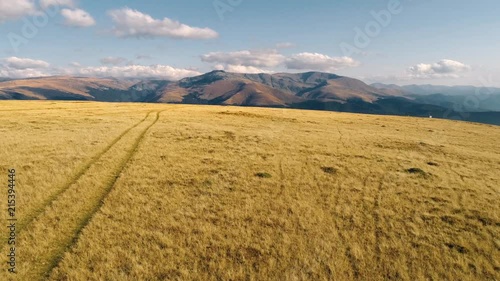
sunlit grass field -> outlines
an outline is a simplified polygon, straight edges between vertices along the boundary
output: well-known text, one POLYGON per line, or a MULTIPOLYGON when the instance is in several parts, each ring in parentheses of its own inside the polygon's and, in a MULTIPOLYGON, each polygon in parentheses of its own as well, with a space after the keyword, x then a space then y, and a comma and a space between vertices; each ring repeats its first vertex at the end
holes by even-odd
MULTIPOLYGON (((6 191, 8 170, 15 167, 17 183, 17 275, 7 273, 7 228, 1 232, 2 252, 0 280, 500 280, 500 127, 443 120, 296 110, 209 106, 114 103, 30 101, 1 101, 0 106, 0 169, 6 191)), ((7 226, 7 192, 0 193, 0 207, 7 226)))

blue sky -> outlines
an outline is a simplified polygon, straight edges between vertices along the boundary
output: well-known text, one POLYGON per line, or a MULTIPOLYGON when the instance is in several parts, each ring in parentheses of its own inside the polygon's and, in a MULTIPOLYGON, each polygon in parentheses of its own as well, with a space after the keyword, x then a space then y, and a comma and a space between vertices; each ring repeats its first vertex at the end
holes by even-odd
POLYGON ((176 79, 216 69, 239 72, 303 72, 312 70, 330 72, 361 79, 367 82, 378 82, 402 84, 427 84, 500 86, 500 2, 496 0, 471 1, 459 0, 380 0, 367 1, 355 0, 336 1, 304 0, 191 0, 187 1, 157 0, 130 1, 54 0, 0 0, 0 76, 27 77, 50 75, 86 75, 91 76, 146 77, 151 76, 176 79))

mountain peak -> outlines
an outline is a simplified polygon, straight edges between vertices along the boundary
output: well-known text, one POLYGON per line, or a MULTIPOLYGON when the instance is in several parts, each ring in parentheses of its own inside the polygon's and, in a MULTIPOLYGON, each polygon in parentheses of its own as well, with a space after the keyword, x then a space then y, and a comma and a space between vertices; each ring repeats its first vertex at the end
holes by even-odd
POLYGON ((211 74, 222 73, 226 73, 226 71, 222 70, 214 70, 205 74, 211 74))
POLYGON ((186 88, 195 85, 205 85, 210 84, 217 81, 227 79, 230 74, 222 70, 215 70, 198 76, 185 78, 179 81, 179 85, 186 88))

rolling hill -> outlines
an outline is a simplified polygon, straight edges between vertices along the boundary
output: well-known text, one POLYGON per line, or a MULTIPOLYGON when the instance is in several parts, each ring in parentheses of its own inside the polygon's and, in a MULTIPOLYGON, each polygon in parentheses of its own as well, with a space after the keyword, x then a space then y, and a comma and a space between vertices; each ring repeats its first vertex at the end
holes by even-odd
POLYGON ((372 103, 382 97, 394 96, 393 95, 370 86, 358 80, 327 73, 312 72, 299 74, 243 74, 229 73, 222 71, 214 71, 200 76, 183 79, 159 89, 156 101, 161 102, 236 105, 259 106, 294 107, 293 105, 312 100, 322 102, 334 102, 345 103, 353 99, 357 99, 372 103))
MULTIPOLYGON (((0 271, 0 280, 352 280, 497 280, 500 275, 500 173, 500 127, 437 119, 268 108, 188 105, 183 104, 19 101, 0 101, 0 157, 6 185, 8 169, 16 169, 16 220, 17 274, 14 279, 7 270, 0 271)), ((1 231, 0 237, 4 242, 0 262, 6 265, 9 258, 8 231, 1 231)), ((0 202, 0 209, 7 210, 7 192, 0 202)))
POLYGON ((468 102, 469 96, 460 93, 474 90, 470 87, 450 87, 414 86, 402 87, 394 85, 375 84, 368 85, 359 80, 327 73, 315 72, 292 74, 287 73, 269 74, 245 74, 213 71, 202 75, 174 81, 148 79, 140 81, 109 78, 54 77, 14 80, 0 82, 0 99, 24 100, 28 99, 53 100, 76 100, 122 102, 174 103, 191 104, 228 105, 291 108, 389 115, 403 115, 463 120, 500 125, 500 95, 491 94, 472 106, 468 102), (441 90, 447 94, 423 94, 441 90), (450 94, 455 88, 459 92, 454 95, 450 94))
POLYGON ((298 74, 245 74, 229 73, 222 71, 214 71, 197 77, 186 78, 175 82, 160 80, 148 80, 135 83, 126 80, 70 77, 55 77, 17 80, 0 82, 0 97, 4 99, 40 99, 65 100, 131 101, 137 101, 210 104, 259 106, 273 106, 290 107, 294 104, 312 100, 322 102, 335 102, 344 103, 356 99, 371 103, 381 98, 396 96, 402 96, 389 91, 384 91, 368 85, 359 80, 326 73, 313 72, 298 74))
POLYGON ((85 100, 108 101, 114 100, 127 95, 129 88, 135 83, 130 81, 116 79, 76 77, 63 77, 53 77, 41 78, 23 79, 0 82, 0 99, 31 100, 85 100))

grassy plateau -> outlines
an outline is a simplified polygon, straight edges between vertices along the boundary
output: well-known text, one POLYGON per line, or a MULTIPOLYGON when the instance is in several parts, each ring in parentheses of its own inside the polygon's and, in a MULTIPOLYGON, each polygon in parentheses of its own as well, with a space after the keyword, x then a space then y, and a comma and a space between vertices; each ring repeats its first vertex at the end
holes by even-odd
POLYGON ((16 169, 16 275, 8 272, 8 228, 2 227, 1 238, 0 280, 352 280, 500 280, 500 127, 447 120, 295 110, 240 107, 119 103, 29 101, 0 101, 0 177, 3 181, 0 202, 1 217, 7 226, 7 199, 8 169, 16 169))

